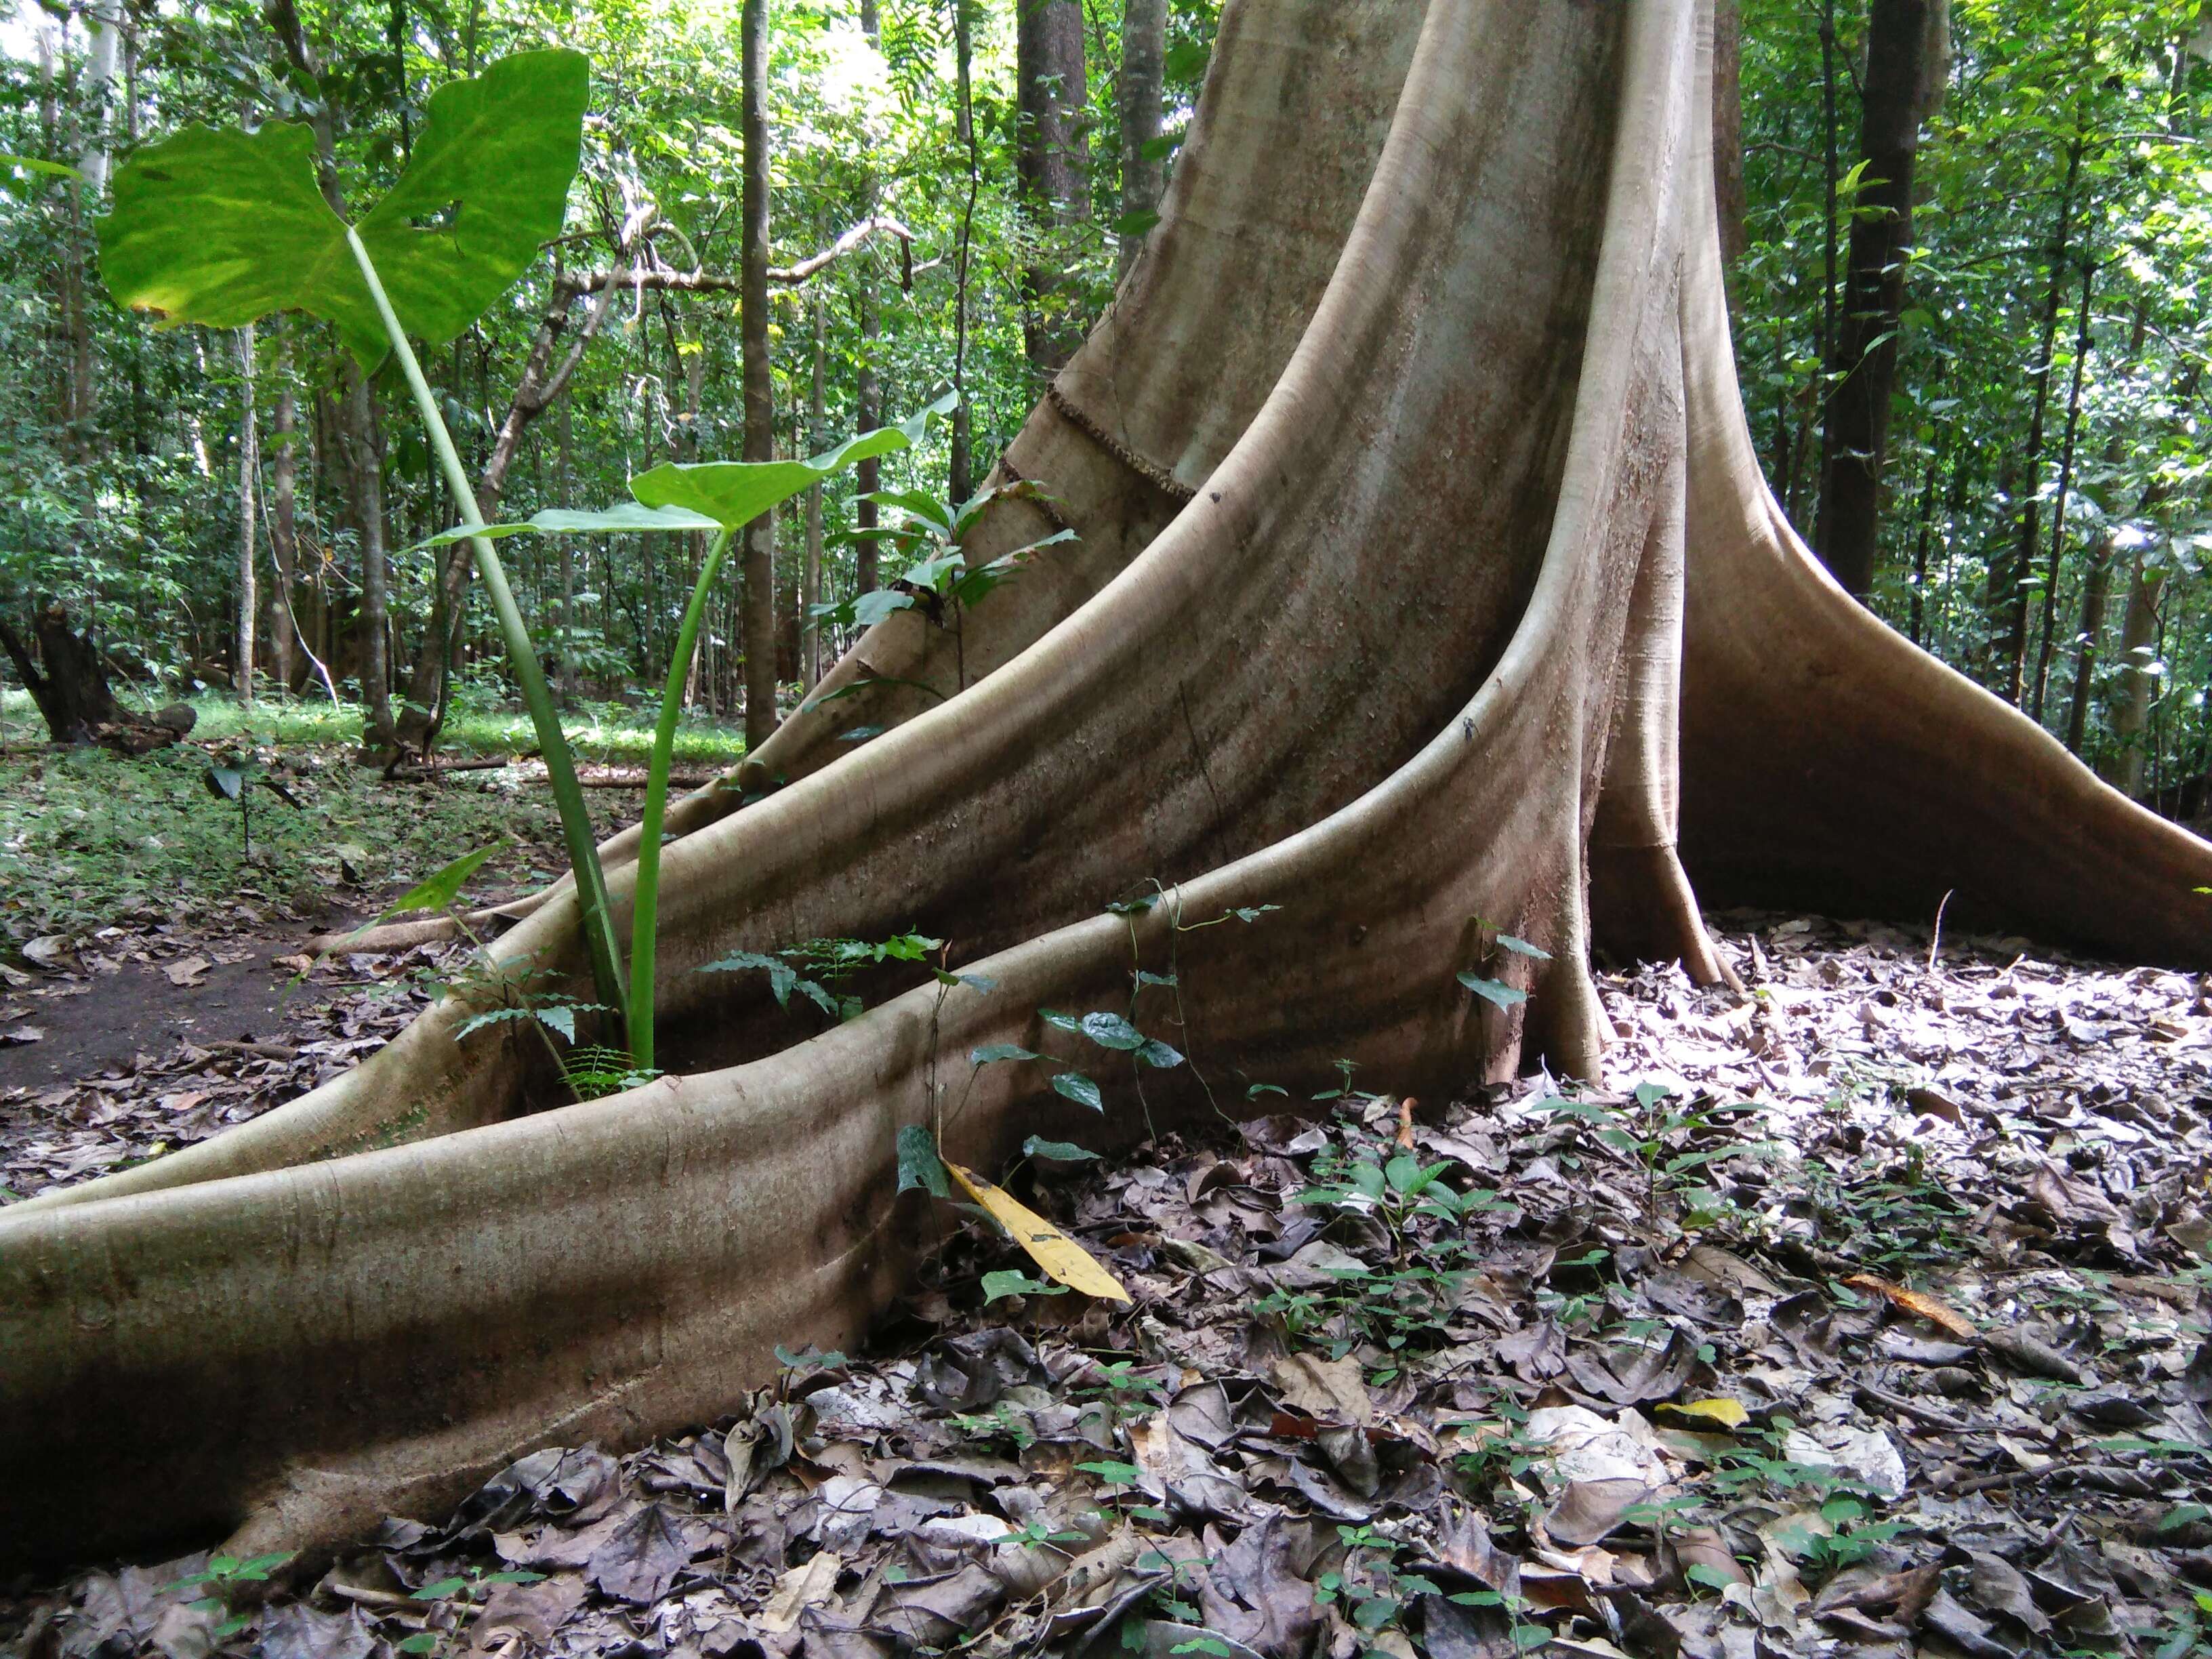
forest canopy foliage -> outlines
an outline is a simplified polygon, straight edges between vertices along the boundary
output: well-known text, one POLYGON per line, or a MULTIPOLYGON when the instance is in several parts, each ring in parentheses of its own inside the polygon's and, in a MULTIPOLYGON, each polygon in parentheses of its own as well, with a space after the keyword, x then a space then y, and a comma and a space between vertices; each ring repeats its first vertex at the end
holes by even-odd
MULTIPOLYGON (((255 690, 397 706, 369 727, 433 738, 452 696, 510 696, 492 611, 443 532, 461 519, 388 367, 356 393, 343 357, 379 358, 381 337, 341 260, 301 313, 248 337, 198 327, 152 336, 110 296, 143 289, 127 245, 102 247, 96 229, 124 159, 220 112, 260 131, 221 141, 232 161, 283 155, 311 219, 310 156, 337 201, 377 202, 423 140, 435 91, 521 50, 564 45, 591 62, 581 167, 562 224, 510 226, 526 278, 476 321, 458 285, 423 283, 428 374, 495 519, 627 498, 629 479, 657 465, 747 453, 741 365, 742 15, 738 3, 149 4, 21 8, 0 65, 0 272, 13 374, 0 388, 0 613, 27 637, 33 605, 56 598, 147 707, 237 678, 242 538, 257 566, 255 690)), ((2212 30, 2172 0, 1741 1, 1740 223, 1724 231, 1746 398, 1770 483, 1809 542, 1823 544, 1825 481, 1849 460, 1856 350, 1893 353, 1869 604, 1900 630, 2023 708, 2124 788, 2184 817, 2200 811, 2212 743, 2202 417, 2207 325, 2198 274, 2212 225, 2212 173, 2203 161, 2212 30), (1894 314, 1854 315, 1856 234, 1881 220, 1887 157, 1863 154, 1884 74, 1881 33, 1919 18, 1912 207, 1894 314)), ((778 519, 773 637, 786 708, 848 641, 878 575, 867 493, 890 482, 939 501, 979 487, 1066 344, 1106 307, 1191 115, 1216 26, 1208 1, 1049 0, 1026 25, 1012 0, 786 0, 768 9, 772 453, 805 457, 957 386, 965 411, 908 457, 825 483, 810 584, 807 514, 778 519)), ((707 538, 616 534, 508 544, 524 611, 565 701, 644 699, 665 675, 707 538)), ((734 721, 744 706, 742 586, 734 561, 709 606, 686 697, 695 715, 734 721)), ((397 233, 434 226, 442 203, 380 207, 397 233)))

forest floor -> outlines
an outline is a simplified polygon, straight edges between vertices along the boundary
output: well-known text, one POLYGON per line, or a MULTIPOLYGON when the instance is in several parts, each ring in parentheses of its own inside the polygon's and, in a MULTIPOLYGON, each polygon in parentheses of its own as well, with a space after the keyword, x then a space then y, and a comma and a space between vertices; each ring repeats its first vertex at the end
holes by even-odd
MULTIPOLYGON (((779 1384, 641 1452, 556 1448, 522 1459, 450 1516, 399 1520, 225 1626, 204 1555, 0 1589, 0 1641, 23 1656, 228 1652, 331 1659, 408 1652, 890 1659, 914 1651, 1260 1659, 1505 1659, 1519 1651, 1638 1656, 2212 1654, 2211 1002, 2192 976, 2066 961, 2012 941, 1958 940, 1799 918, 1727 916, 1716 925, 1751 994, 1692 988, 1671 969, 1602 977, 1619 1041, 1604 1090, 1540 1078, 1409 1107, 1364 1076, 1291 1114, 1157 1140, 1109 1162, 1066 1145, 1036 1150, 1008 1182, 1110 1266, 1135 1297, 1127 1309, 1041 1292, 1004 1237, 968 1220, 859 1353, 793 1355, 779 1384)), ((265 1006, 267 936, 311 920, 274 910, 250 931, 92 930, 10 974, 7 1022, 46 1020, 56 1060, 0 1091, 0 1176, 19 1194, 88 1176, 266 1109, 385 1042, 439 972, 435 951, 332 957, 281 1006, 265 1006), (55 1011, 137 969, 170 985, 194 959, 193 992, 219 998, 234 972, 252 992, 176 1035, 149 1029, 129 1060, 55 1011)))

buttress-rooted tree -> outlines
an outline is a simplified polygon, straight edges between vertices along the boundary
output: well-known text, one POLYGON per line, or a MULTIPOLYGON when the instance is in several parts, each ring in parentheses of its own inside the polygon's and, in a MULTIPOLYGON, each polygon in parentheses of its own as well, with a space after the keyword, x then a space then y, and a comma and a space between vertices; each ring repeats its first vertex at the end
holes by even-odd
MULTIPOLYGON (((897 1130, 939 1120, 951 1155, 988 1168, 1029 1133, 1112 1137, 1243 1100, 1247 1081, 1310 1085, 1348 1057, 1378 1086, 1445 1090, 1533 1061, 1588 1073, 1606 1046, 1589 952, 1680 959, 1702 980, 1723 975, 1692 895, 1928 918, 1937 908, 2146 959, 2206 960, 2212 849, 2108 791, 2034 726, 1882 628, 1814 565, 1764 489, 1742 420, 1728 337, 1711 179, 1710 0, 1231 0, 1198 118, 1149 248, 998 466, 1050 497, 1001 496, 967 550, 973 564, 1069 525, 1080 533, 963 617, 901 613, 871 633, 728 787, 682 804, 662 874, 662 1079, 615 1097, 566 1105, 541 1045, 509 1023, 457 1038, 468 1006, 447 1001, 356 1073, 200 1148, 0 1214, 0 1556, 74 1555, 234 1530, 240 1547, 327 1547, 390 1512, 429 1514, 533 1445, 640 1438, 722 1413, 785 1345, 850 1342, 932 1234, 926 1200, 894 1193, 897 1130), (729 952, 914 929, 940 935, 992 988, 877 986, 866 1014, 802 1040, 751 977, 693 971, 729 952), (1037 1010, 1130 1010, 1136 968, 1177 981, 1135 991, 1136 1022, 1189 1055, 1177 1068, 1109 1079, 1103 1128, 1024 1064, 969 1066, 978 1044, 1064 1045, 1037 1010), (1461 986, 1467 969, 1527 994, 1504 1006, 1461 986), (1499 951, 1500 930, 1550 953, 1499 951)), ((495 948, 586 995, 573 896, 556 890, 495 948)), ((617 910, 629 890, 621 837, 606 849, 617 910)))

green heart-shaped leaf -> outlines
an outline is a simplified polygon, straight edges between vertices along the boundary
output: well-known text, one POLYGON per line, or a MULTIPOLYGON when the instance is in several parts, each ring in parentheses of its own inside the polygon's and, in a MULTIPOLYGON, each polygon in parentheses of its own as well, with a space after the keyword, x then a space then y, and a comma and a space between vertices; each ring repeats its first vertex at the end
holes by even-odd
MULTIPOLYGON (((251 133, 194 125, 137 155, 113 177, 113 210, 98 222, 103 274, 118 302, 154 314, 163 328, 191 322, 234 328, 276 311, 298 309, 329 320, 363 368, 374 368, 389 349, 385 331, 345 240, 345 226, 319 192, 312 131, 302 125, 270 123, 251 133)), ((451 83, 434 94, 409 168, 392 192, 359 223, 360 233, 404 327, 434 345, 457 336, 530 265, 543 242, 559 234, 579 155, 589 66, 580 53, 556 50, 512 54, 474 80, 451 83)))

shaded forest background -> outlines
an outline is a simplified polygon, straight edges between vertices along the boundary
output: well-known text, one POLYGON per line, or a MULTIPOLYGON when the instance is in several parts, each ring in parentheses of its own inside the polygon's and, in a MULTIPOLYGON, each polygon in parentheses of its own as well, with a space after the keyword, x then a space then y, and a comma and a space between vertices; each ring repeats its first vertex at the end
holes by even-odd
MULTIPOLYGON (((459 550, 417 545, 458 518, 387 375, 362 383, 319 324, 155 333, 112 304, 100 280, 93 228, 115 160, 192 119, 307 119, 329 131, 346 194, 367 200, 403 167, 430 89, 520 46, 562 43, 589 53, 596 81, 567 234, 500 307, 427 365, 495 518, 621 500, 628 476, 661 461, 749 455, 742 366, 743 37, 749 15, 764 26, 771 178, 767 428, 777 454, 808 454, 957 389, 963 410, 910 455, 838 481, 777 522, 774 593, 749 596, 733 566, 704 635, 690 702, 702 723, 742 720, 746 605, 769 604, 784 708, 848 642, 851 621, 813 617, 899 575, 899 554, 866 538, 878 488, 962 498, 975 488, 1138 252, 1202 85, 1218 8, 1204 0, 412 0, 158 5, 97 1, 20 7, 1 37, 0 284, 0 621, 26 655, 57 602, 130 697, 149 706, 203 692, 359 710, 368 749, 423 745, 456 707, 507 699, 496 633, 459 550)), ((2212 10, 2172 0, 1729 0, 1722 48, 1741 93, 1723 104, 1725 233, 1743 385, 1769 480, 1802 534, 1894 626, 2031 714, 2119 786, 2183 818, 2202 814, 2212 758, 2204 436, 2212 10)), ((580 711, 635 702, 661 678, 703 547, 686 538, 511 541, 504 556, 564 699, 580 711)), ((12 663, 0 738, 36 726, 12 663)))

